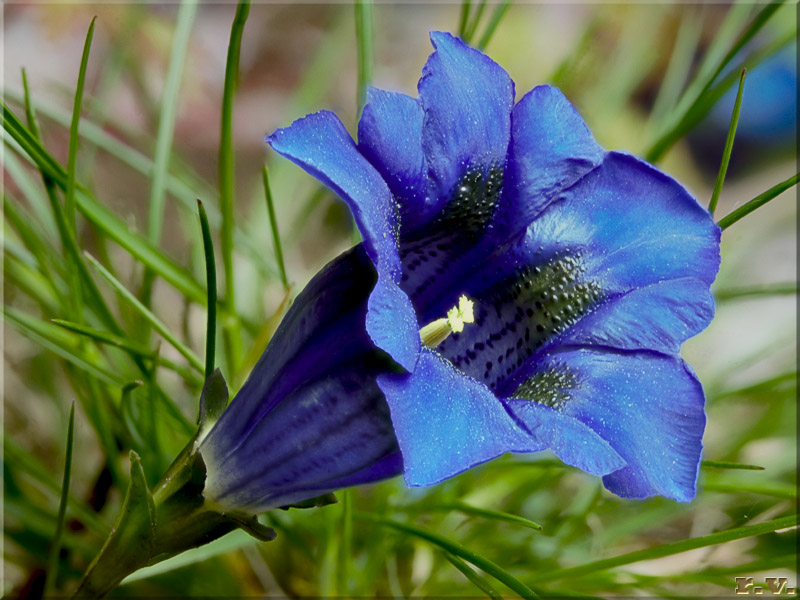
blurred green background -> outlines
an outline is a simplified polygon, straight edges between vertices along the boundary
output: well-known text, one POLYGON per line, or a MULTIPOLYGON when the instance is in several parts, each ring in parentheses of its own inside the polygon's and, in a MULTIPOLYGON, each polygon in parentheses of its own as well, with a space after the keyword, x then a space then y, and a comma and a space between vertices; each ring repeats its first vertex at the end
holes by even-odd
MULTIPOLYGON (((562 465, 550 455, 506 456, 430 489, 407 489, 400 479, 343 492, 338 506, 270 513, 264 520, 278 531, 278 540, 264 545, 239 533, 130 577, 113 596, 475 596, 511 593, 502 583, 467 565, 452 547, 368 519, 370 515, 413 526, 458 543, 544 595, 649 596, 732 596, 735 576, 786 577, 796 586, 797 534, 785 521, 796 514, 797 198, 794 187, 723 233, 723 265, 716 285, 717 315, 712 325, 683 348, 709 395, 705 459, 718 463, 703 466, 697 500, 686 505, 659 498, 627 502, 607 493, 597 479, 562 465), (723 531, 741 532, 735 540, 704 538, 723 531), (691 538, 701 540, 698 548, 683 547, 691 538)), ((205 267, 195 197, 205 202, 215 239, 220 298, 227 303, 220 238, 219 164, 221 109, 234 4, 201 5, 194 14, 178 5, 17 3, 4 5, 3 95, 11 111, 25 122, 21 68, 25 69, 44 147, 65 169, 69 163, 70 121, 86 28, 97 17, 87 69, 75 178, 86 189, 77 220, 76 245, 99 259, 196 356, 203 356, 205 340, 205 267), (164 201, 163 216, 150 223, 154 203, 164 201)), ((51 322, 58 318, 110 332, 96 301, 73 305, 74 258, 64 250, 43 179, 6 128, 4 135, 4 499, 3 594, 36 597, 43 589, 58 513, 70 403, 77 404, 70 495, 53 593, 67 593, 103 542, 126 489, 128 449, 139 451, 152 484, 192 434, 202 375, 89 265, 88 269, 123 338, 139 350, 124 351, 51 322)), ((515 80, 518 98, 538 83, 555 83, 578 108, 601 146, 645 155, 687 112, 687 99, 728 58, 713 84, 730 78, 734 95, 740 66, 748 66, 748 81, 776 55, 794 72, 794 122, 736 143, 716 215, 722 216, 796 173, 796 5, 787 4, 760 22, 765 5, 499 4, 471 4, 466 32, 496 60, 515 80), (735 53, 730 50, 750 32, 754 35, 735 53)), ((268 4, 253 4, 244 28, 232 122, 235 233, 233 252, 235 311, 221 309, 217 360, 232 387, 240 386, 291 300, 319 268, 354 242, 352 223, 344 205, 296 167, 267 151, 263 136, 311 111, 330 109, 355 133, 365 37, 356 35, 356 7, 349 4, 268 4), (267 163, 289 285, 282 282, 264 195, 262 170, 267 163), (240 330, 233 366, 223 326, 240 330)), ((416 81, 430 49, 429 30, 459 31, 463 4, 376 4, 365 12, 372 33, 371 84, 416 96, 416 81)), ((656 162, 707 206, 727 134, 730 109, 693 123, 656 162)), ((745 87, 741 121, 766 112, 771 91, 763 82, 745 87)))

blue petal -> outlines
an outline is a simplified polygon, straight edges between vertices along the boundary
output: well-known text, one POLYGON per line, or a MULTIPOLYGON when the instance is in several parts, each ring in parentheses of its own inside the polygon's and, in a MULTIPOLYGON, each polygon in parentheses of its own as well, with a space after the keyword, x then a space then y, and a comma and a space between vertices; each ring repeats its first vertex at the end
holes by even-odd
POLYGON ((376 373, 387 372, 387 365, 373 355, 365 354, 332 366, 328 372, 295 389, 258 422, 232 453, 225 453, 228 431, 215 427, 201 445, 200 449, 207 468, 205 496, 220 506, 256 512, 322 493, 353 482, 365 481, 367 477, 383 478, 399 474, 398 450, 387 405, 375 381, 376 373))
POLYGON ((530 400, 510 398, 505 402, 513 414, 521 420, 530 431, 533 438, 541 444, 540 448, 533 447, 530 451, 549 448, 564 462, 591 474, 601 476, 617 471, 626 465, 624 459, 604 440, 590 428, 579 421, 548 406, 530 400))
POLYGON ((538 371, 551 370, 567 374, 569 378, 560 389, 555 404, 562 413, 583 422, 609 443, 626 462, 627 466, 604 477, 604 483, 609 490, 624 498, 642 498, 659 494, 681 501, 689 501, 694 497, 702 446, 701 442, 705 425, 704 396, 699 382, 685 363, 678 357, 645 352, 628 353, 606 352, 582 349, 547 355, 539 364, 538 371))
POLYGON ((524 96, 514 108, 512 115, 512 130, 506 179, 506 194, 496 219, 511 231, 527 226, 543 208, 563 190, 572 185, 601 162, 605 152, 595 141, 582 118, 559 90, 548 86, 538 86, 524 96))
POLYGON ((402 94, 369 88, 368 99, 358 126, 358 148, 379 172, 400 204, 401 223, 404 233, 412 231, 428 221, 431 217, 428 193, 427 165, 421 147, 423 111, 418 100, 402 94))
POLYGON ((373 343, 365 330, 368 298, 376 280, 374 268, 363 247, 360 245, 331 261, 312 279, 297 297, 246 381, 214 427, 209 437, 219 437, 215 443, 222 458, 235 451, 253 430, 260 420, 297 388, 320 376, 335 364, 363 354, 373 349, 373 343))
POLYGON ((505 163, 510 135, 510 116, 514 99, 514 86, 507 73, 488 57, 447 33, 431 32, 431 39, 435 50, 426 63, 418 86, 420 99, 425 112, 422 133, 422 145, 432 179, 438 189, 438 197, 445 202, 451 198, 457 185, 467 173, 476 171, 484 175, 492 168, 502 167, 505 163))
POLYGON ((509 451, 528 451, 534 448, 534 440, 515 423, 503 406, 486 387, 456 370, 452 364, 429 350, 423 349, 413 373, 398 375, 380 375, 377 382, 386 397, 403 459, 406 483, 411 486, 430 485, 448 478, 509 451))
POLYGON ((720 232, 707 211, 678 183, 648 164, 632 156, 610 151, 601 165, 563 193, 532 225, 535 238, 541 243, 564 248, 586 248, 587 274, 602 277, 608 290, 621 291, 669 279, 694 277, 710 285, 716 276, 719 266, 719 246, 720 232))
POLYGON ((278 130, 267 138, 267 142, 279 153, 301 167, 340 196, 349 206, 364 240, 369 256, 380 272, 396 275, 400 268, 396 237, 397 217, 391 192, 378 172, 358 151, 352 139, 338 118, 328 111, 321 111, 296 120, 291 126, 278 130))
POLYGON ((419 326, 414 308, 408 296, 396 285, 383 279, 379 279, 369 298, 366 322, 367 331, 377 346, 389 354, 396 362, 410 372, 414 369, 420 350, 419 326))
POLYGON ((608 298, 556 341, 560 345, 590 345, 607 346, 622 349, 649 349, 678 354, 682 342, 703 330, 710 322, 714 313, 714 302, 707 283, 695 278, 684 278, 655 283, 608 298))
POLYGON ((370 336, 377 346, 387 352, 406 368, 412 368, 418 346, 416 321, 409 303, 396 285, 400 277, 400 260, 397 248, 397 216, 392 194, 378 172, 358 151, 353 141, 337 117, 331 113, 323 111, 300 119, 287 128, 277 131, 267 139, 274 149, 300 166, 334 191, 349 205, 363 237, 366 250, 377 270, 376 298, 370 302, 370 314, 366 325, 370 336), (398 325, 394 330, 385 326, 390 321, 398 325))

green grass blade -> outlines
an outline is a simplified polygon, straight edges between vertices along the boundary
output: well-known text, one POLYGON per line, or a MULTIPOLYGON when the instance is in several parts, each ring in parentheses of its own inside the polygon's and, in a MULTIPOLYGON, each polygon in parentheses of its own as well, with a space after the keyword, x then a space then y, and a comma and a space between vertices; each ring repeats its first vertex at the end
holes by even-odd
MULTIPOLYGON (((84 140, 103 150, 146 177, 152 178, 154 163, 148 156, 131 147, 91 121, 82 118, 80 125, 80 133, 84 140)), ((213 187, 187 173, 179 176, 168 173, 165 184, 165 191, 177 199, 183 209, 195 212, 197 195, 213 195, 213 187)), ((245 251, 265 278, 272 278, 277 274, 272 266, 264 261, 268 255, 263 252, 262 246, 243 230, 235 226, 234 233, 235 246, 245 251)), ((62 126, 69 126, 69 116, 56 108, 43 105, 38 107, 40 113, 62 126)), ((218 208, 214 204, 206 207, 210 225, 217 229, 221 223, 221 216, 218 208)), ((23 100, 14 90, 6 90, 6 96, 16 102, 23 100)))
POLYGON ((198 4, 192 0, 183 0, 178 10, 175 30, 173 37, 169 63, 164 84, 164 91, 159 103, 160 111, 151 179, 149 211, 148 216, 148 239, 157 246, 161 237, 165 199, 166 182, 173 140, 180 86, 192 29, 198 4))
POLYGON ((640 550, 570 568, 562 569, 540 574, 532 579, 537 583, 579 577, 641 561, 670 556, 691 550, 720 544, 736 540, 760 535, 795 526, 799 522, 796 514, 753 525, 748 525, 708 535, 640 550))
POLYGON ((226 62, 221 113, 221 132, 219 152, 219 169, 220 203, 222 216, 221 237, 221 249, 225 278, 225 301, 231 309, 229 318, 225 319, 223 329, 225 334, 226 352, 230 371, 235 373, 240 361, 241 344, 239 323, 236 317, 235 284, 233 268, 234 192, 234 159, 232 129, 234 96, 238 82, 239 60, 243 29, 249 14, 250 4, 249 0, 243 0, 238 3, 231 30, 226 62))
POLYGON ((175 337, 165 324, 148 309, 120 282, 100 263, 92 256, 85 251, 84 255, 92 265, 120 296, 128 302, 159 334, 182 355, 186 358, 190 365, 200 373, 204 373, 204 365, 194 352, 175 337))
POLYGON ((700 486, 704 492, 713 492, 739 494, 743 493, 747 493, 779 498, 793 500, 797 500, 798 493, 796 487, 792 485, 779 482, 755 482, 738 480, 734 481, 719 480, 717 481, 707 481, 700 486))
POLYGON ((717 206, 718 201, 726 175, 729 163, 736 131, 738 123, 746 74, 746 69, 742 69, 736 98, 733 110, 730 124, 719 169, 709 205, 709 213, 713 216, 717 206))
POLYGON ((459 25, 458 29, 459 33, 459 37, 463 40, 465 40, 467 33, 467 28, 469 21, 470 12, 471 6, 471 0, 462 0, 460 11, 459 25))
POLYGON ((460 502, 455 502, 450 504, 430 505, 423 505, 419 508, 424 511, 442 511, 446 512, 455 511, 470 515, 492 520, 501 521, 524 526, 524 527, 538 531, 543 529, 541 525, 523 517, 499 511, 481 508, 460 502))
POLYGON ((740 470, 764 470, 764 467, 755 465, 732 462, 720 461, 702 460, 701 466, 706 468, 740 470))
POLYGON ((476 587, 493 600, 502 600, 502 596, 482 577, 466 564, 466 563, 456 556, 447 552, 443 552, 445 558, 472 583, 476 587))
POLYGON ((688 76, 693 60, 696 55, 703 26, 703 16, 700 10, 688 9, 683 12, 681 21, 666 71, 659 87, 658 93, 648 119, 648 129, 652 130, 666 118, 669 108, 675 105, 680 95, 681 89, 688 76))
POLYGON ((718 221, 718 225, 723 231, 741 219, 797 184, 800 174, 796 174, 786 180, 776 185, 733 211, 718 221))
POLYGON ((70 408, 68 423, 64 467, 60 498, 57 516, 55 533, 52 539, 47 561, 47 569, 45 575, 44 596, 49 597, 55 588, 57 577, 62 535, 64 530, 64 524, 69 496, 74 428, 74 418, 75 406, 73 401, 70 408))
POLYGON ((368 513, 355 513, 356 517, 376 523, 396 530, 402 533, 428 541, 449 553, 476 566, 524 598, 539 598, 536 593, 495 563, 453 541, 421 528, 391 520, 378 517, 368 513))
POLYGON ((269 220, 272 235, 275 254, 284 290, 288 290, 289 288, 286 272, 281 241, 274 207, 274 203, 269 181, 268 169, 265 165, 262 170, 263 182, 269 220))
MULTIPOLYGON (((21 472, 44 488, 57 495, 61 493, 62 485, 57 481, 51 465, 46 465, 14 442, 7 434, 3 440, 3 458, 5 470, 13 470, 21 472)), ((68 508, 68 512, 80 520, 101 541, 107 536, 109 528, 85 502, 70 493, 68 508)))
POLYGON ((125 383, 115 374, 91 362, 81 351, 74 347, 71 340, 62 335, 66 332, 55 326, 30 316, 11 307, 2 307, 3 315, 8 322, 21 333, 39 345, 64 359, 99 380, 114 386, 120 386, 125 383))
MULTIPOLYGON (((714 83, 727 66, 747 42, 752 39, 781 5, 783 0, 778 0, 767 5, 760 11, 716 67, 704 75, 701 71, 700 78, 691 84, 679 106, 690 105, 684 110, 678 110, 673 118, 668 120, 665 131, 646 153, 646 159, 651 162, 655 162, 704 116, 722 94, 736 80, 729 77, 722 80, 714 87, 714 83), (692 90, 699 88, 695 95, 692 90), (690 104, 689 98, 693 98, 690 104)), ((781 46, 770 45, 769 47, 752 54, 747 61, 751 68, 770 54, 776 51, 781 46)), ((733 74, 739 73, 742 68, 736 68, 733 74)), ((791 39, 795 38, 793 33, 791 39)))
POLYGON ((357 54, 357 119, 360 115, 367 99, 367 88, 371 83, 373 75, 374 20, 372 0, 355 0, 355 23, 357 54))
POLYGON ((466 44, 471 44, 476 32, 481 19, 486 8, 487 0, 480 0, 480 1, 466 30, 464 40, 466 44))
POLYGON ((797 294, 798 288, 796 282, 787 282, 785 283, 779 283, 748 287, 742 287, 714 290, 714 296, 717 301, 724 301, 759 296, 788 295, 797 294))
POLYGON ((511 6, 511 0, 501 0, 496 6, 480 40, 476 46, 480 51, 486 48, 493 36, 501 20, 511 6))
POLYGON ((216 316, 217 294, 216 268, 213 244, 207 216, 202 202, 198 198, 197 203, 202 235, 206 268, 207 286, 207 317, 205 363, 204 379, 208 380, 214 371, 215 367, 216 335, 216 316))
POLYGON ((67 181, 65 197, 65 216, 71 235, 77 236, 75 199, 76 191, 76 176, 77 154, 79 142, 79 123, 82 110, 83 94, 90 50, 93 36, 96 17, 93 17, 89 26, 84 44, 75 93, 68 149, 67 176, 67 181))
POLYGON ((159 364, 177 373, 188 383, 194 387, 202 386, 202 381, 195 372, 161 356, 156 357, 154 351, 137 343, 126 336, 120 336, 80 324, 59 319, 53 319, 52 323, 73 332, 87 337, 97 342, 119 348, 135 356, 156 361, 159 364))

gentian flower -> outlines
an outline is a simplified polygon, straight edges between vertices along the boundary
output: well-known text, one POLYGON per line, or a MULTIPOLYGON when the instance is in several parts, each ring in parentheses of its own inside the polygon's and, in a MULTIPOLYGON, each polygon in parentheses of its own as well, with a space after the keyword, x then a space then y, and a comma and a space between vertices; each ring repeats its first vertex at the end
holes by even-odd
POLYGON ((218 506, 259 511, 348 485, 380 479, 402 471, 409 486, 432 485, 507 452, 534 452, 549 448, 565 462, 602 477, 607 489, 627 499, 661 495, 685 502, 694 497, 705 422, 703 390, 696 376, 679 355, 682 342, 705 328, 714 314, 710 288, 719 266, 719 230, 708 214, 676 181, 634 156, 599 148, 578 113, 556 88, 538 86, 515 103, 514 83, 499 65, 447 33, 431 34, 434 49, 419 80, 419 98, 372 89, 354 141, 334 114, 322 110, 268 136, 270 146, 336 192, 349 206, 365 242, 332 262, 304 291, 236 399, 198 446, 208 471, 204 495, 218 506))

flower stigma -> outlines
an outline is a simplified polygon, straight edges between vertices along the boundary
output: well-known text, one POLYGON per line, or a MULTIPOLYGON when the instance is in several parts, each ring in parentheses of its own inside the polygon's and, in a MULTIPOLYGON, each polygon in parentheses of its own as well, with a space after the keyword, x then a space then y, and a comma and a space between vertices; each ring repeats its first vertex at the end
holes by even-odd
POLYGON ((473 302, 464 295, 460 296, 458 305, 453 307, 447 311, 447 317, 438 319, 423 327, 420 331, 420 337, 423 345, 429 349, 433 349, 437 347, 452 333, 460 333, 464 328, 464 324, 469 323, 474 323, 474 319, 473 302))

